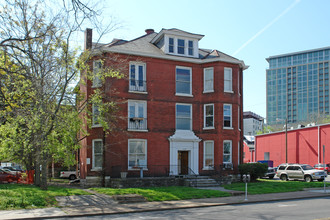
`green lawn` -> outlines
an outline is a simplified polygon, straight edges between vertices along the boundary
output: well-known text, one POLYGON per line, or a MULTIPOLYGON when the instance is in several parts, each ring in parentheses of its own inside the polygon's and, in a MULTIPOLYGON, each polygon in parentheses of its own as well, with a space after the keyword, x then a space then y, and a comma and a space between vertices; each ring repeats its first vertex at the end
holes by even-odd
MULTIPOLYGON (((248 193, 251 194, 259 194, 274 193, 287 192, 300 191, 304 189, 305 188, 312 188, 323 187, 325 183, 321 182, 311 182, 309 183, 301 181, 286 181, 270 180, 258 179, 258 181, 248 183, 248 193)), ((245 183, 232 183, 234 184, 226 185, 224 187, 225 189, 241 191, 245 191, 245 183)), ((327 185, 325 186, 330 186, 330 183, 326 183, 327 185)))
POLYGON ((82 190, 78 189, 49 186, 47 191, 42 190, 39 188, 32 185, 14 184, 0 184, 0 210, 18 209, 31 208, 42 208, 47 207, 56 206, 57 203, 55 199, 55 195, 56 196, 83 195, 88 193, 82 190))
POLYGON ((222 197, 226 197, 231 195, 226 192, 211 190, 197 189, 189 187, 154 187, 152 188, 130 188, 124 189, 102 188, 92 188, 90 189, 103 194, 111 195, 110 196, 114 195, 133 194, 138 194, 143 196, 149 201, 160 201, 179 200, 194 199, 201 198, 222 197))

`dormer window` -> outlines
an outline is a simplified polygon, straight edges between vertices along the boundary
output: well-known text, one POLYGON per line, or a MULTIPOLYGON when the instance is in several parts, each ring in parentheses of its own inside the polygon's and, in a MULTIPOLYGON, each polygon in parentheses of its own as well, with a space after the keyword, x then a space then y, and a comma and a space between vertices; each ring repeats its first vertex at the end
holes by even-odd
POLYGON ((204 37, 204 35, 195 34, 179 30, 180 29, 162 29, 150 42, 155 45, 160 49, 166 54, 175 55, 177 56, 199 58, 198 41, 204 37))
POLYGON ((185 39, 181 37, 177 37, 171 36, 172 37, 168 37, 166 42, 167 44, 167 52, 170 54, 176 55, 193 57, 197 57, 197 54, 195 54, 195 50, 197 53, 198 42, 196 41, 195 43, 195 40, 185 39), (196 46, 196 50, 195 48, 196 46))

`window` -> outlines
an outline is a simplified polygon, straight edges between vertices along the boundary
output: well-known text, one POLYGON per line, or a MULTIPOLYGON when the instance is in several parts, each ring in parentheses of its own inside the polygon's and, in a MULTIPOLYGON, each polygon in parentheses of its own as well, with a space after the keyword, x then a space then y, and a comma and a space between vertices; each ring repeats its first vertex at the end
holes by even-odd
POLYGON ((196 39, 192 39, 181 37, 180 38, 173 36, 167 36, 165 42, 165 48, 166 48, 165 52, 168 53, 176 55, 191 57, 198 57, 197 49, 198 47, 198 40, 196 39))
POLYGON ((204 128, 214 128, 214 104, 205 104, 204 107, 204 128))
POLYGON ((189 40, 188 43, 188 55, 193 56, 194 52, 193 43, 193 41, 189 40))
POLYGON ((232 142, 229 140, 225 140, 223 143, 223 163, 232 163, 232 142))
POLYGON ((102 84, 100 77, 101 72, 102 68, 102 62, 99 60, 95 61, 93 61, 93 82, 92 87, 100 87, 102 84))
POLYGON ((238 106, 238 130, 240 131, 241 130, 240 123, 240 106, 238 106))
POLYGON ((223 117, 224 125, 223 123, 224 128, 232 128, 232 106, 229 104, 224 104, 223 107, 223 115, 224 119, 223 117))
POLYGON ((128 129, 135 130, 147 130, 147 102, 145 101, 137 101, 129 100, 128 103, 128 129))
POLYGON ((191 68, 183 67, 176 67, 176 94, 183 95, 190 95, 192 94, 191 83, 191 68))
POLYGON ((92 153, 93 158, 92 159, 93 161, 92 165, 93 169, 100 169, 102 168, 103 158, 103 145, 102 140, 98 139, 96 139, 92 141, 92 145, 93 149, 92 153))
POLYGON ((129 151, 128 160, 128 165, 129 169, 140 167, 146 167, 147 165, 147 141, 145 140, 136 139, 132 139, 128 141, 128 153, 129 151))
POLYGON ((135 91, 142 92, 146 92, 146 70, 145 72, 146 67, 145 63, 130 62, 129 79, 129 91, 135 91))
POLYGON ((264 152, 264 160, 270 160, 270 152, 264 152))
POLYGON ((185 104, 177 104, 176 107, 176 129, 179 130, 191 130, 192 124, 192 116, 191 105, 185 104))
POLYGON ((204 144, 204 160, 203 165, 204 169, 214 169, 214 142, 212 141, 205 141, 204 144))
POLYGON ((94 104, 92 106, 92 126, 97 126, 101 125, 99 123, 99 118, 100 114, 98 105, 94 104))
POLYGON ((213 67, 209 67, 211 68, 204 68, 204 92, 214 92, 214 71, 213 67))
POLYGON ((237 81, 238 85, 238 93, 241 97, 240 88, 240 72, 239 70, 237 71, 238 73, 237 81))
POLYGON ((174 53, 174 39, 173 38, 169 38, 169 53, 174 53))
POLYGON ((178 44, 177 49, 177 53, 180 54, 185 54, 185 40, 181 39, 178 39, 177 42, 177 46, 178 44))
POLYGON ((224 92, 232 92, 232 69, 230 68, 224 68, 224 92))

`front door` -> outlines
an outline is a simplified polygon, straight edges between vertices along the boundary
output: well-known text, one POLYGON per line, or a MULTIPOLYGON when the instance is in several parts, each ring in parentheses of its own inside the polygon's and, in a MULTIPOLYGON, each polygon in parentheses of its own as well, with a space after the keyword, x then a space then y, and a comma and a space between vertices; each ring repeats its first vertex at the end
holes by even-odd
POLYGON ((180 167, 179 168, 179 174, 182 175, 188 175, 188 151, 179 151, 178 154, 180 155, 178 155, 180 167))

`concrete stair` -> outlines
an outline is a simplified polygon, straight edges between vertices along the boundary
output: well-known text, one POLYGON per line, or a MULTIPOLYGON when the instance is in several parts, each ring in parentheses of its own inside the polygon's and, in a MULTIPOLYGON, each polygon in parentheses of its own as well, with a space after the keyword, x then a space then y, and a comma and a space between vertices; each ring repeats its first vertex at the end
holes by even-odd
POLYGON ((199 176, 195 177, 192 177, 186 178, 186 182, 187 181, 189 182, 189 186, 198 187, 219 187, 220 185, 212 178, 208 176, 199 176))

